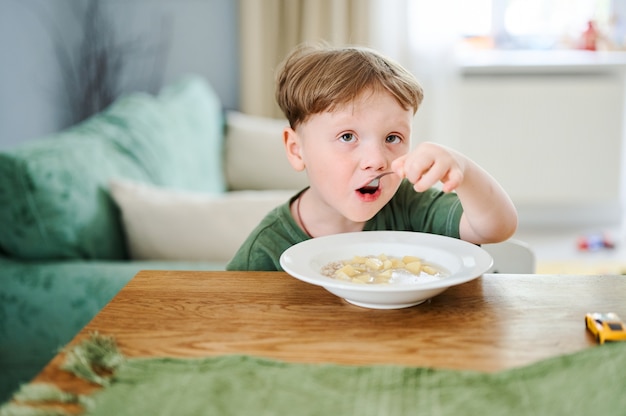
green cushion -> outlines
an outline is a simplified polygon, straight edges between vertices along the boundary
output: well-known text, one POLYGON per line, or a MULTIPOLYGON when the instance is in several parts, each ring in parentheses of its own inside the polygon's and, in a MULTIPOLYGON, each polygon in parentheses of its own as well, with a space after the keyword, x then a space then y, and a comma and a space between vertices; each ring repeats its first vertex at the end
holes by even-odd
POLYGON ((0 154, 0 241, 3 251, 16 258, 26 259, 85 258, 120 259, 127 256, 118 211, 107 193, 107 182, 112 175, 121 175, 145 181, 149 178, 139 169, 134 161, 119 151, 101 135, 90 134, 97 124, 103 124, 99 117, 48 139, 29 143, 18 149, 0 154))
POLYGON ((223 115, 218 97, 202 79, 190 77, 162 91, 158 97, 137 93, 119 99, 110 108, 78 125, 50 137, 29 142, 17 148, 0 153, 0 251, 18 259, 125 259, 127 254, 119 212, 108 194, 108 183, 113 178, 124 178, 181 189, 221 193, 226 188, 222 170, 222 145, 223 115))
POLYGON ((188 77, 163 89, 157 98, 164 109, 164 116, 167 120, 163 133, 174 140, 164 140, 162 144, 167 153, 163 156, 169 158, 168 165, 170 169, 165 173, 164 169, 159 170, 163 176, 162 185, 173 188, 214 193, 222 193, 227 189, 223 166, 225 119, 219 98, 214 90, 206 83, 195 77, 188 77))
POLYGON ((136 94, 120 99, 102 115, 112 124, 121 126, 126 134, 110 137, 121 151, 133 158, 154 184, 177 189, 215 193, 222 193, 225 189, 222 160, 224 117, 218 95, 202 79, 195 77, 188 77, 163 89, 157 98, 142 94, 136 94))

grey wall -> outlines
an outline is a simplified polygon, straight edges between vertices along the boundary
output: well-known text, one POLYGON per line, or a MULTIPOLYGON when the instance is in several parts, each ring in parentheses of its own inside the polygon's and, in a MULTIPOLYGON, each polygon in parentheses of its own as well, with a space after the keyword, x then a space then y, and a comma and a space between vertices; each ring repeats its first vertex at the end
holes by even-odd
MULTIPOLYGON (((101 0, 101 10, 107 18, 116 41, 124 51, 124 63, 119 82, 119 92, 144 91, 153 92, 183 75, 192 73, 201 75, 215 88, 226 109, 238 109, 239 81, 237 2, 233 0, 101 0)), ((75 55, 83 38, 81 27, 80 10, 87 0, 0 0, 0 150, 53 133, 70 125, 72 119, 68 104, 61 61, 58 52, 60 47, 75 55)))

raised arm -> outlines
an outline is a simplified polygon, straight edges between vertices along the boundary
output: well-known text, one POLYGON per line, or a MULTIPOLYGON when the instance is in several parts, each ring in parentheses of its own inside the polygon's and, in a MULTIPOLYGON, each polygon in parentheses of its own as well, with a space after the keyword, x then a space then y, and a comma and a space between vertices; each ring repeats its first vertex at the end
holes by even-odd
POLYGON ((509 196, 495 179, 481 167, 473 161, 457 151, 435 143, 423 142, 408 154, 395 160, 392 165, 392 169, 401 176, 405 177, 413 184, 416 191, 422 192, 441 181, 444 192, 456 191, 464 210, 460 225, 460 237, 464 240, 478 244, 504 241, 513 235, 517 227, 517 212, 509 196))

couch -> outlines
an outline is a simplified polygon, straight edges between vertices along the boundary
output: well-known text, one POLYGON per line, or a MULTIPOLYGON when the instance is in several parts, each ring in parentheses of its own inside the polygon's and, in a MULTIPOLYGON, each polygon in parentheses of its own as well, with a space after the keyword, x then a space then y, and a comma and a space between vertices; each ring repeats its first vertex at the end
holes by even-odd
POLYGON ((281 131, 286 122, 224 111, 214 90, 201 77, 189 76, 165 87, 157 94, 134 93, 121 97, 105 110, 71 128, 0 152, 0 403, 20 384, 30 379, 141 269, 221 270, 246 236, 267 211, 286 200, 305 185, 306 178, 289 167, 282 148, 281 131))

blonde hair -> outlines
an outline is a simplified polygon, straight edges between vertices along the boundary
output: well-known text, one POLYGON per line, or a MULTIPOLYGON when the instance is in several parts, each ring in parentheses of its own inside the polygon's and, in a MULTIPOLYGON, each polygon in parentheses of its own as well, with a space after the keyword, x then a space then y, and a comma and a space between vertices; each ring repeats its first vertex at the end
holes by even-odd
POLYGON ((423 99, 423 90, 416 78, 399 64, 371 49, 360 47, 336 47, 303 45, 293 50, 281 64, 277 72, 276 87, 276 101, 293 128, 305 121, 311 115, 333 110, 337 107, 353 102, 360 94, 369 89, 375 91, 382 89, 392 94, 401 106, 406 110, 412 109, 415 114, 423 99))

